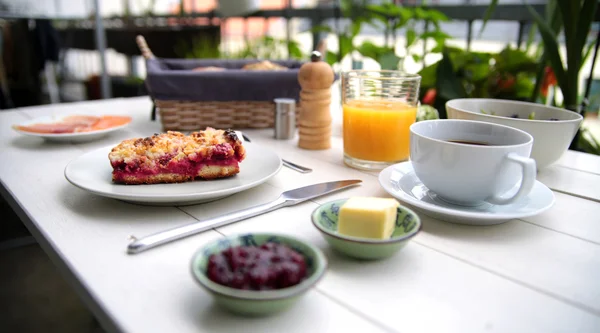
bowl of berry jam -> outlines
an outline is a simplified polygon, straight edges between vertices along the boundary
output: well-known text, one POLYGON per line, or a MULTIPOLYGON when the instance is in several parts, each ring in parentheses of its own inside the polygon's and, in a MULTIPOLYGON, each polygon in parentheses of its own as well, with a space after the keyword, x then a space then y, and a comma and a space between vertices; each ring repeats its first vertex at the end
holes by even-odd
POLYGON ((327 266, 326 258, 320 250, 312 245, 296 238, 279 234, 254 233, 230 236, 218 239, 202 247, 192 258, 192 274, 196 281, 213 296, 216 303, 229 311, 244 315, 268 315, 285 309, 293 304, 323 276, 327 266))

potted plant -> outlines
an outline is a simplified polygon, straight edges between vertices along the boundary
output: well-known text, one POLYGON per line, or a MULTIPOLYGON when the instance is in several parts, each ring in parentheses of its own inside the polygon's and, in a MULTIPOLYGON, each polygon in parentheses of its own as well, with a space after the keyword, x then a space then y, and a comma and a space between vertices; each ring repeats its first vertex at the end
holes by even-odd
MULTIPOLYGON (((598 5, 598 0, 549 0, 546 5, 545 18, 538 14, 531 6, 527 5, 530 12, 539 30, 543 43, 543 54, 539 66, 535 89, 532 94, 532 100, 536 101, 545 75, 547 75, 546 66, 550 67, 563 96, 562 106, 574 112, 583 113, 585 105, 583 100, 579 99, 579 75, 584 61, 592 46, 587 40, 598 5), (563 31, 566 53, 566 57, 561 56, 559 49, 558 34, 563 31)), ((581 150, 592 153, 600 154, 596 140, 588 135, 581 135, 581 129, 575 137, 570 149, 581 150)), ((487 19, 497 4, 499 0, 492 0, 488 10, 487 19)))
MULTIPOLYGON (((419 40, 425 42, 432 39, 437 42, 433 48, 424 50, 428 52, 441 52, 446 39, 450 37, 440 30, 440 23, 449 20, 444 14, 436 10, 423 7, 403 7, 390 2, 385 2, 381 4, 369 4, 365 1, 342 0, 341 5, 342 16, 350 19, 350 23, 345 27, 337 31, 330 28, 321 26, 313 28, 313 31, 321 31, 336 33, 339 45, 338 52, 327 51, 325 59, 330 65, 341 62, 344 57, 357 53, 365 57, 371 58, 379 63, 382 69, 396 69, 403 68, 403 60, 410 56, 416 61, 422 61, 423 57, 411 51, 419 40), (378 29, 382 27, 385 38, 383 45, 377 45, 371 41, 366 41, 359 45, 355 44, 354 39, 359 33, 363 24, 368 24, 378 29), (401 29, 405 29, 406 37, 405 54, 399 56, 396 51, 397 39, 397 32, 401 29), (427 28, 419 34, 415 28, 418 22, 423 22, 427 28)), ((353 67, 359 67, 357 59, 353 59, 353 67)))
POLYGON ((421 99, 422 103, 431 105, 438 109, 442 118, 446 118, 445 104, 448 100, 467 97, 476 98, 495 98, 517 100, 527 100, 533 91, 537 66, 537 62, 524 51, 506 46, 500 53, 473 52, 451 47, 444 47, 443 58, 439 61, 423 68, 419 73, 422 77, 421 86, 421 99))

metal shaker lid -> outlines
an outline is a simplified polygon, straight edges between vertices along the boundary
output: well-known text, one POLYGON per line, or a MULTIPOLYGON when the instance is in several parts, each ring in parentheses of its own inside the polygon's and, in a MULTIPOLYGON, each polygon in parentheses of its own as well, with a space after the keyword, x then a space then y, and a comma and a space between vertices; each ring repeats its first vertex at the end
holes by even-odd
POLYGON ((295 99, 289 98, 275 98, 274 101, 275 103, 280 104, 294 104, 296 103, 295 99))
POLYGON ((276 112, 279 113, 290 113, 295 112, 296 100, 291 98, 275 98, 274 101, 276 104, 276 112))

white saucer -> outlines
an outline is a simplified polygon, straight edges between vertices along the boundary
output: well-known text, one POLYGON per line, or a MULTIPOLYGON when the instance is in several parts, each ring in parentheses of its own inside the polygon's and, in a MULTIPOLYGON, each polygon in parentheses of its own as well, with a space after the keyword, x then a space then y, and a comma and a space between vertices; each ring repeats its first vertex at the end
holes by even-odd
POLYGON ((75 159, 66 166, 64 174, 67 180, 74 185, 95 194, 138 204, 168 206, 189 205, 213 201, 257 186, 265 182, 277 174, 282 166, 282 161, 276 153, 267 148, 254 143, 245 142, 246 157, 240 164, 240 172, 233 177, 211 180, 201 180, 183 183, 140 185, 128 185, 116 184, 112 182, 112 169, 108 157, 109 152, 116 144, 86 153, 75 159))
POLYGON ((462 224, 477 225, 490 225, 503 223, 512 220, 539 214, 548 209, 553 205, 555 199, 551 190, 539 181, 536 182, 528 196, 509 205, 494 205, 487 203, 473 207, 460 206, 451 204, 441 200, 421 182, 414 172, 411 162, 404 162, 385 168, 379 175, 379 183, 388 193, 400 201, 413 206, 427 215, 445 221, 462 224))
MULTIPOLYGON (((66 133, 52 134, 54 133, 37 133, 25 131, 13 127, 14 130, 24 135, 29 136, 42 138, 50 142, 77 143, 93 141, 104 137, 113 132, 128 126, 130 122, 125 124, 101 130, 92 131, 88 132, 66 133)), ((26 121, 17 125, 25 126, 42 123, 54 123, 59 121, 68 116, 69 115, 63 116, 46 116, 26 121)), ((86 115, 82 113, 81 115, 86 115)))

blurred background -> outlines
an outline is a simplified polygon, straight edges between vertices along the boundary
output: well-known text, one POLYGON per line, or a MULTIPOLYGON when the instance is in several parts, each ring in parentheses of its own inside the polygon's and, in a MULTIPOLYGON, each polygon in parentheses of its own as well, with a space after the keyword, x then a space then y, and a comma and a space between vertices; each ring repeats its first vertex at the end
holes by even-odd
MULTIPOLYGON (((491 97, 509 98, 530 95, 535 84, 534 65, 541 55, 539 34, 521 0, 500 0, 490 16, 485 16, 490 0, 383 0, 377 1, 347 0, 46 0, 0 0, 1 56, 2 108, 86 100, 113 97, 126 97, 144 95, 145 64, 135 43, 135 35, 142 34, 158 58, 234 58, 307 59, 309 52, 319 47, 327 53, 327 60, 338 70, 354 68, 400 68, 410 72, 418 72, 442 59, 441 44, 456 48, 452 51, 466 60, 476 52, 488 53, 491 60, 504 50, 513 51, 504 58, 508 72, 515 78, 518 96, 487 94, 491 97), (371 6, 375 11, 370 16, 355 12, 359 6, 371 6), (377 8, 383 13, 396 14, 400 19, 390 20, 377 15, 377 8), (405 11, 390 12, 390 3, 393 7, 404 6, 405 11), (482 31, 483 22, 486 17, 490 18, 482 31), (102 85, 103 76, 108 87, 102 85), (103 20, 95 20, 98 14, 103 20)), ((590 69, 594 60, 593 43, 598 33, 598 22, 594 22, 588 36, 590 46, 579 76, 582 88, 591 79, 588 113, 596 113, 599 107, 599 68, 590 69)), ((474 72, 475 77, 495 74, 493 66, 474 72)), ((543 14, 547 1, 529 1, 543 14)), ((424 89, 433 84, 424 76, 424 89)), ((560 101, 560 90, 552 97, 560 101)), ((470 97, 489 97, 480 94, 470 97)))

